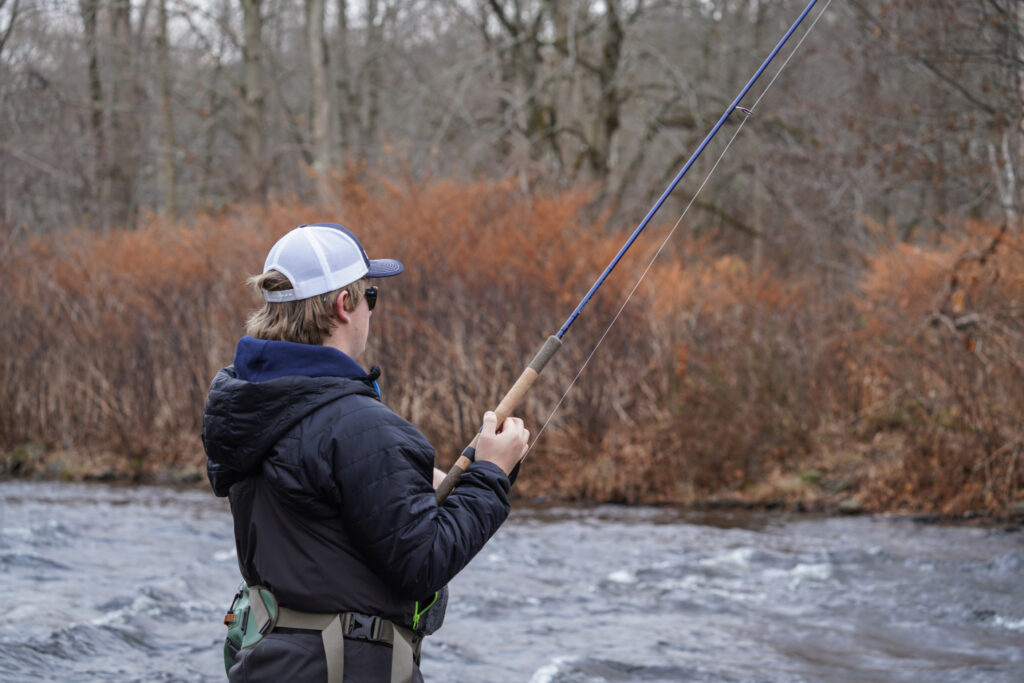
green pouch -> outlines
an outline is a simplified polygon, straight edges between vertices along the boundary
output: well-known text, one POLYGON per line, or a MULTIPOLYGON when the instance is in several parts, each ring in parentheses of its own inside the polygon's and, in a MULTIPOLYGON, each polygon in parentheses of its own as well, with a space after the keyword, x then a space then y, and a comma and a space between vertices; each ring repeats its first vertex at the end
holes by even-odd
POLYGON ((276 623, 279 612, 277 602, 270 590, 263 586, 248 586, 242 582, 224 619, 228 631, 224 646, 224 660, 226 673, 236 662, 236 656, 240 650, 253 647, 266 635, 272 631, 276 623))

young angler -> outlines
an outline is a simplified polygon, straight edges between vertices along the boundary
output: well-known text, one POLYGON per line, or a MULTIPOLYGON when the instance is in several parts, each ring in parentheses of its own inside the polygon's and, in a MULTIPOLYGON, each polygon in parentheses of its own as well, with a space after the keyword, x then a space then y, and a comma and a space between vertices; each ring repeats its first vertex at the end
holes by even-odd
POLYGON ((262 275, 249 279, 267 301, 249 319, 232 364, 215 375, 206 403, 203 431, 208 473, 215 495, 230 498, 239 567, 253 608, 229 614, 226 620, 257 638, 227 645, 230 681, 420 681, 419 652, 423 636, 440 625, 446 600, 446 585, 492 537, 509 513, 509 474, 525 454, 529 433, 517 417, 498 425, 495 413, 485 413, 475 458, 450 497, 440 506, 433 490, 443 474, 434 468, 434 450, 414 427, 381 403, 377 382, 379 367, 367 372, 356 362, 365 349, 373 310, 378 298, 377 278, 399 275, 404 267, 397 260, 369 260, 357 237, 340 225, 326 223, 298 227, 281 238, 269 252, 262 275))

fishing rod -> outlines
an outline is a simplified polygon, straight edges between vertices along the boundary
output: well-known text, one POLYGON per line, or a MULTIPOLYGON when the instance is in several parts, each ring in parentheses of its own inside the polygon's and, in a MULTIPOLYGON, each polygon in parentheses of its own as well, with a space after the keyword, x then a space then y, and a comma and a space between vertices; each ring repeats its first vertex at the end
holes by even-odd
MULTIPOLYGON (((739 107, 740 103, 819 0, 811 0, 732 102, 633 232, 556 333, 548 338, 523 372, 502 399, 495 411, 499 427, 514 412, 539 375, 562 346, 562 339, 584 308, 646 227, 727 120, 737 108, 749 115, 750 111, 739 107)), ((472 463, 479 436, 478 434, 461 454, 436 490, 437 502, 441 503, 449 496, 459 478, 472 463)))

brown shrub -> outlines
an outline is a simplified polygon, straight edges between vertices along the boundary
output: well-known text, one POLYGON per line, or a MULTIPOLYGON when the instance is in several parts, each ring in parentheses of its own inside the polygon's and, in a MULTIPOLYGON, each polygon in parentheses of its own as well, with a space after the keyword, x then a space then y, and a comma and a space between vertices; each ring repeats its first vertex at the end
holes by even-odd
MULTIPOLYGON (((365 363, 385 366, 384 389, 390 404, 415 422, 437 443, 441 463, 450 462, 475 430, 480 416, 507 388, 583 287, 581 278, 597 273, 615 246, 575 219, 587 197, 581 194, 526 200, 509 184, 439 182, 343 188, 341 215, 291 202, 233 209, 175 225, 152 219, 140 231, 103 236, 82 232, 1 244, 10 277, 0 336, 7 353, 2 367, 3 395, 0 405, 0 443, 6 449, 37 442, 71 452, 113 451, 135 469, 202 462, 198 438, 204 397, 215 370, 230 362, 245 317, 257 303, 243 285, 247 276, 259 270, 272 240, 298 224, 333 219, 354 227, 370 253, 398 257, 407 263, 407 275, 382 282, 382 313, 365 363)), ((539 386, 522 411, 535 416, 554 403, 555 384, 539 386)), ((589 313, 596 321, 607 317, 607 303, 596 298, 589 313)))
POLYGON ((678 490, 673 497, 693 497, 724 490, 742 490, 780 464, 799 459, 810 450, 812 433, 819 421, 819 411, 811 391, 815 367, 820 363, 822 339, 805 334, 818 313, 807 283, 783 283, 769 273, 754 274, 745 262, 731 255, 683 266, 677 263, 656 274, 653 281, 675 301, 660 301, 656 304, 663 314, 654 317, 663 348, 658 356, 664 364, 659 373, 663 403, 670 411, 659 427, 658 439, 674 445, 685 457, 668 460, 678 490))
POLYGON ((845 356, 860 385, 854 407, 864 436, 880 431, 899 431, 906 435, 902 452, 886 454, 863 497, 872 507, 890 509, 900 507, 958 514, 973 509, 1004 510, 1024 493, 1022 428, 1024 412, 1024 238, 990 226, 972 223, 964 236, 931 248, 901 246, 871 259, 857 306, 863 322, 845 356))
MULTIPOLYGON (((861 289, 846 298, 811 277, 784 280, 680 234, 657 262, 598 349, 594 349, 649 259, 662 228, 653 225, 583 312, 520 410, 535 434, 546 425, 516 488, 521 495, 618 501, 696 500, 711 494, 752 490, 751 484, 814 466, 825 437, 846 434, 852 448, 890 432, 901 446, 879 460, 861 496, 876 509, 900 506, 955 512, 974 507, 1002 508, 1023 489, 1021 455, 1024 260, 1020 238, 973 225, 967 239, 929 249, 898 247, 871 260, 861 289)), ((381 300, 364 365, 381 364, 384 400, 422 429, 437 447, 439 464, 447 466, 475 432, 482 412, 495 405, 548 335, 556 331, 626 237, 580 221, 588 196, 580 191, 524 198, 511 182, 379 181, 364 186, 342 178, 330 209, 285 200, 258 207, 242 206, 173 224, 151 218, 140 231, 103 236, 82 232, 22 240, 0 234, 0 264, 7 274, 0 338, 6 353, 0 368, 0 447, 9 452, 37 443, 88 457, 110 452, 136 473, 171 467, 201 468, 200 415, 210 378, 230 361, 246 315, 259 303, 244 285, 276 238, 296 225, 330 219, 353 227, 372 256, 398 257, 407 264, 404 276, 381 282, 381 300)))

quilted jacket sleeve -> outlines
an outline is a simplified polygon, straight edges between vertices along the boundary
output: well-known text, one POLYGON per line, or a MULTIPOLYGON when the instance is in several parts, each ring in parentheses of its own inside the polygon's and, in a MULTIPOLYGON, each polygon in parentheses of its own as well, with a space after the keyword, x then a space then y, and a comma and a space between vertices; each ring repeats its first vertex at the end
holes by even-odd
POLYGON ((432 487, 433 449, 416 429, 382 407, 393 418, 383 422, 367 418, 364 431, 345 430, 345 441, 332 436, 332 475, 338 488, 342 517, 353 540, 364 553, 367 563, 403 598, 414 599, 431 594, 445 585, 479 552, 508 516, 510 509, 508 494, 510 483, 504 472, 494 464, 482 462, 471 465, 450 497, 439 507, 432 487))

